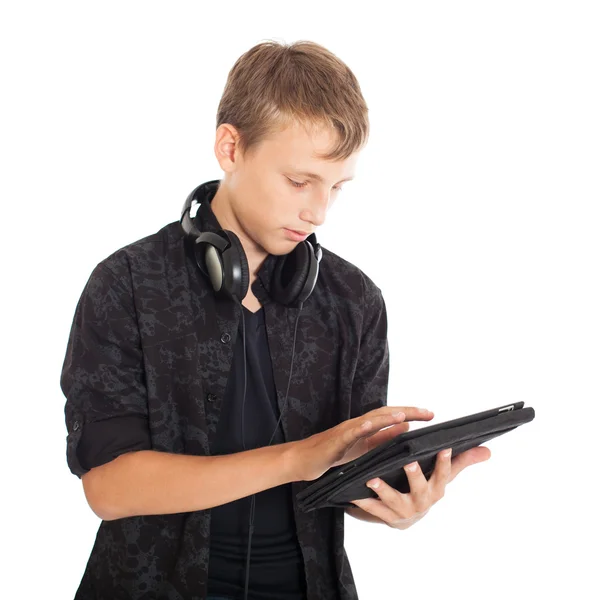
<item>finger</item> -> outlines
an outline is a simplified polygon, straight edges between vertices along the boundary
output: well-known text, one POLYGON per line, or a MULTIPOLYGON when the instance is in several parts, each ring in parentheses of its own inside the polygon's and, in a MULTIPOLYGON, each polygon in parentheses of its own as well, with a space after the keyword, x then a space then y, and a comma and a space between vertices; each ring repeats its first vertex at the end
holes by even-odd
POLYGON ((409 423, 402 422, 381 430, 373 432, 367 436, 365 436, 368 440, 368 445, 372 448, 376 447, 384 442, 388 441, 399 435, 408 431, 410 427, 409 423))
POLYGON ((462 470, 471 465, 487 460, 492 456, 490 451, 487 447, 479 446, 466 451, 456 456, 452 459, 451 472, 448 482, 452 481, 462 470))
POLYGON ((403 494, 390 486, 386 482, 379 478, 375 478, 368 481, 366 485, 375 492, 381 501, 396 514, 396 519, 399 517, 405 518, 409 517, 415 512, 412 506, 409 494, 403 494))
POLYGON ((383 429, 365 437, 365 441, 366 447, 365 452, 368 452, 389 441, 402 433, 406 433, 409 428, 409 423, 400 423, 387 428, 383 429))
POLYGON ((391 407, 385 406, 366 413, 369 417, 372 413, 377 414, 381 412, 387 412, 387 409, 393 409, 392 412, 399 411, 404 412, 406 416, 405 420, 418 421, 426 421, 430 420, 434 417, 434 413, 426 408, 410 407, 391 407))
MULTIPOLYGON (((405 407, 397 406, 393 406, 385 405, 367 412, 362 415, 362 417, 370 417, 383 414, 392 414, 398 412, 404 412, 405 407)), ((361 418, 360 416, 355 418, 361 418)))
POLYGON ((386 413, 378 415, 365 416, 361 418, 357 429, 364 435, 371 435, 386 427, 400 423, 405 422, 405 415, 402 411, 398 413, 386 413))
POLYGON ((393 511, 385 506, 380 499, 371 499, 352 500, 353 504, 384 521, 387 525, 396 529, 406 529, 422 518, 427 514, 428 510, 421 513, 416 511, 409 517, 403 517, 399 516, 393 511))
POLYGON ((379 498, 369 498, 365 499, 353 500, 352 503, 367 512, 381 519, 387 523, 391 523, 395 521, 399 518, 397 514, 383 503, 379 498))
POLYGON ((409 407, 402 407, 401 409, 406 415, 405 421, 427 421, 431 420, 435 416, 433 412, 425 408, 409 407))
POLYGON ((373 431, 364 435, 360 438, 355 439, 344 447, 345 454, 343 462, 335 462, 332 466, 337 466, 343 464, 360 456, 399 435, 408 431, 410 426, 408 423, 398 423, 390 426, 384 429, 373 431), (358 455, 348 459, 348 452, 354 448, 360 442, 364 443, 363 448, 358 455))
POLYGON ((404 421, 405 416, 402 412, 395 414, 390 412, 379 415, 372 415, 369 417, 358 418, 359 422, 352 427, 345 430, 341 437, 342 444, 346 446, 356 443, 360 438, 372 435, 382 428, 404 421))
POLYGON ((452 449, 450 448, 442 451, 437 454, 435 468, 429 480, 430 487, 434 496, 436 502, 443 497, 445 493, 445 485, 449 482, 452 470, 452 449))
POLYGON ((404 466, 404 470, 407 477, 410 489, 410 498, 417 511, 423 511, 429 508, 431 504, 429 484, 418 462, 414 462, 404 466))

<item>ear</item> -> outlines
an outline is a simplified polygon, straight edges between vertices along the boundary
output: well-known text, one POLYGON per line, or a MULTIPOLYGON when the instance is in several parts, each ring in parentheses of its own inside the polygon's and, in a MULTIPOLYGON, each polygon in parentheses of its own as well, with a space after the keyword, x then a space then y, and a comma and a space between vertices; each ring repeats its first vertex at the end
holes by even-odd
POLYGON ((223 172, 228 173, 235 169, 236 160, 239 156, 240 150, 238 143, 240 137, 237 129, 232 125, 228 123, 223 123, 217 128, 214 149, 215 155, 223 172))

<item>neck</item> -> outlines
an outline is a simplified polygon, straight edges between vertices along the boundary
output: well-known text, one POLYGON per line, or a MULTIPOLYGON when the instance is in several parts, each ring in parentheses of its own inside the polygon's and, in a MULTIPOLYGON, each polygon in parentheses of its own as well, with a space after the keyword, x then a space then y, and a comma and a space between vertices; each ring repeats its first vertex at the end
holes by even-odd
POLYGON ((266 251, 261 247, 249 236, 240 222, 233 208, 228 189, 222 180, 214 197, 211 202, 211 208, 213 213, 216 217, 222 229, 230 230, 237 235, 241 243, 247 258, 249 273, 249 288, 248 293, 251 293, 251 287, 256 279, 259 269, 268 255, 266 251))

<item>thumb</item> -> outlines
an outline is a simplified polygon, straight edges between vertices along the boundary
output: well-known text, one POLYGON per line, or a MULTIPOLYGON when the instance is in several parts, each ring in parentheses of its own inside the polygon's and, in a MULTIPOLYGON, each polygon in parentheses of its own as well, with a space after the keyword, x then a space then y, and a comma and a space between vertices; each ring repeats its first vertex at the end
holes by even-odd
POLYGON ((479 446, 470 449, 458 455, 454 458, 452 458, 451 467, 451 475, 448 482, 452 481, 462 470, 469 466, 488 460, 491 456, 491 452, 487 447, 479 446))

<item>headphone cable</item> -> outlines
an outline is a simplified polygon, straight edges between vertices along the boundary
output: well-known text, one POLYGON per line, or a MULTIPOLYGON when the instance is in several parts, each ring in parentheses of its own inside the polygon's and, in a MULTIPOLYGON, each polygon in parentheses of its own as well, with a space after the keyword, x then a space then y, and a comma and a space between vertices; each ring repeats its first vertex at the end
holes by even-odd
MULTIPOLYGON (((255 504, 256 494, 252 494, 250 508, 250 518, 248 534, 248 542, 247 557, 245 571, 245 583, 244 600, 248 600, 249 573, 251 549, 251 541, 254 528, 254 524, 255 504)), ((298 321, 303 305, 301 301, 295 323, 291 363, 290 370, 284 403, 282 410, 270 440, 267 446, 270 446, 273 440, 280 423, 282 417, 287 407, 287 400, 291 381, 296 339, 298 321)), ((242 322, 243 328, 242 332, 243 340, 244 370, 244 388, 242 408, 242 446, 246 451, 244 435, 244 413, 247 385, 246 348, 245 321, 243 306, 237 297, 235 297, 239 304, 242 316, 242 322)))

